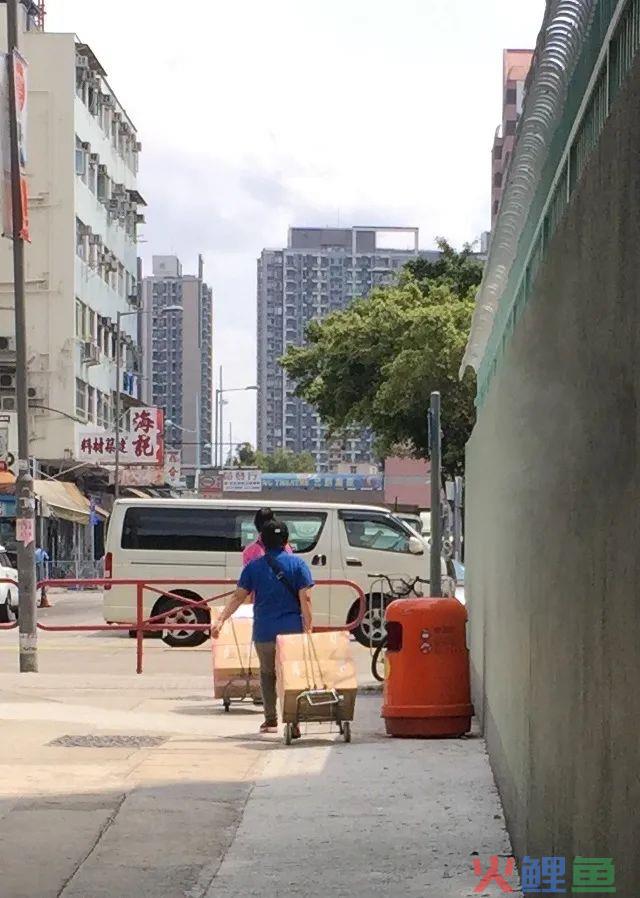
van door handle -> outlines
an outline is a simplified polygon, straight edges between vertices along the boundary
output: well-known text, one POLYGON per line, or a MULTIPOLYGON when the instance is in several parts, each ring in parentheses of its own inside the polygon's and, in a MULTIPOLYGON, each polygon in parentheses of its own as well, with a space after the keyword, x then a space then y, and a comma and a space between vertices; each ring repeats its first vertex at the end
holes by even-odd
POLYGON ((321 563, 320 561, 320 557, 319 555, 315 555, 312 559, 311 564, 315 566, 319 565, 321 563))
POLYGON ((344 560, 346 560, 346 565, 349 566, 362 566, 362 562, 358 559, 352 557, 348 557, 344 560))

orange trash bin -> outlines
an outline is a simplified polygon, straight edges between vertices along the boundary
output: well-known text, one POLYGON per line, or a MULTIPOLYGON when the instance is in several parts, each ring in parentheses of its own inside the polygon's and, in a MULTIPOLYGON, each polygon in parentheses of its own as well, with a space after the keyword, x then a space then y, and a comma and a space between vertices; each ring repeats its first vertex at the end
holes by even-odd
POLYGON ((386 610, 387 650, 382 713, 388 735, 400 737, 458 737, 470 731, 473 712, 470 696, 469 655, 466 643, 467 609, 455 598, 396 599, 386 610))

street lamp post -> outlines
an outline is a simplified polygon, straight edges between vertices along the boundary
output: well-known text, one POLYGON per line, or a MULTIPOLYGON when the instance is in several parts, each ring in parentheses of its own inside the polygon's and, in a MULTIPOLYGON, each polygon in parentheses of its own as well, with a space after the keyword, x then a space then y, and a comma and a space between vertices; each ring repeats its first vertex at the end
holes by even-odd
POLYGON ((216 424, 215 428, 214 451, 214 466, 222 468, 224 465, 224 447, 223 412, 224 399, 223 395, 227 393, 236 392, 257 391, 259 386, 251 385, 240 388, 223 388, 222 383, 222 368, 220 368, 220 387, 215 390, 215 420, 216 424))
MULTIPOLYGON (((114 461, 115 465, 114 478, 114 499, 119 498, 120 449, 121 387, 121 318, 132 315, 141 316, 148 316, 152 314, 152 309, 142 312, 138 310, 124 311, 117 311, 116 320, 116 386, 115 409, 115 454, 114 461)), ((158 311, 161 315, 173 311, 182 311, 182 306, 172 305, 158 311)))

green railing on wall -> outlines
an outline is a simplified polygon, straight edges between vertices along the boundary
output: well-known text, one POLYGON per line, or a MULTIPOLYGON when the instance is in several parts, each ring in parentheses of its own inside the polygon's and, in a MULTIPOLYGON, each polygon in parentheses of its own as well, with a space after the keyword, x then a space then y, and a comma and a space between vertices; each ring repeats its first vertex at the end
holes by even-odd
POLYGON ((550 145, 540 181, 530 208, 526 224, 519 239, 517 253, 510 271, 507 284, 494 319, 492 331, 478 373, 477 406, 481 406, 486 398, 492 380, 533 288, 537 272, 545 257, 547 248, 562 218, 595 148, 619 89, 630 71, 640 48, 640 0, 599 0, 569 85, 563 114, 550 145))

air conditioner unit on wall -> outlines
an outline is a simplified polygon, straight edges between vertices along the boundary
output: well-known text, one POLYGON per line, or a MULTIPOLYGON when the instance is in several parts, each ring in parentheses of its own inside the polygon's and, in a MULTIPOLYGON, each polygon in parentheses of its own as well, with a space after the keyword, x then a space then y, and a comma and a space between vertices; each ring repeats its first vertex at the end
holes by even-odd
POLYGON ((10 352, 15 353, 16 348, 15 337, 0 337, 0 353, 6 352, 10 352))
POLYGON ((0 398, 0 408, 4 411, 15 411, 16 407, 16 400, 14 396, 4 396, 0 398))
POLYGON ((0 373, 0 391, 5 391, 10 390, 15 391, 16 385, 16 378, 15 373, 0 373))
POLYGON ((89 341, 83 343, 83 363, 89 366, 100 364, 100 351, 97 343, 89 341))

